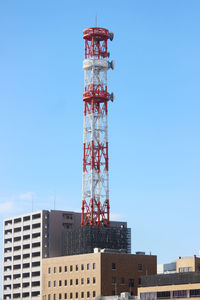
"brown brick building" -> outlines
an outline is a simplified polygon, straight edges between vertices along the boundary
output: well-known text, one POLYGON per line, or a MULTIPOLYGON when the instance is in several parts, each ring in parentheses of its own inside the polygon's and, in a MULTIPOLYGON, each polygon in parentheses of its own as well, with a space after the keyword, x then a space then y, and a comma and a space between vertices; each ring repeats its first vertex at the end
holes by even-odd
POLYGON ((122 254, 116 253, 98 252, 100 253, 95 253, 79 255, 59 257, 43 259, 42 268, 42 300, 80 299, 93 299, 100 295, 106 296, 109 295, 113 295, 128 291, 133 295, 137 295, 137 289, 141 275, 149 275, 156 274, 157 268, 157 256, 141 254, 122 254))

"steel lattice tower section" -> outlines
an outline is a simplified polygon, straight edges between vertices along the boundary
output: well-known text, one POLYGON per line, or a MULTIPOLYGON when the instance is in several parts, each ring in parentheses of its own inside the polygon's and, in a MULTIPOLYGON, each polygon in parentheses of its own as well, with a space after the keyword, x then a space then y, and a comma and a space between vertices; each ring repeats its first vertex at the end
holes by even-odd
POLYGON ((110 223, 109 186, 108 146, 108 125, 107 121, 108 105, 109 100, 113 101, 113 93, 109 94, 107 90, 107 72, 109 68, 114 68, 113 62, 108 62, 109 53, 107 50, 107 43, 108 39, 112 40, 114 35, 106 29, 96 27, 83 30, 83 38, 85 41, 85 59, 83 63, 85 85, 84 88, 83 98, 84 104, 84 124, 83 147, 83 171, 82 194, 82 216, 81 225, 83 226, 87 225, 100 227, 102 225, 109 227, 110 223))

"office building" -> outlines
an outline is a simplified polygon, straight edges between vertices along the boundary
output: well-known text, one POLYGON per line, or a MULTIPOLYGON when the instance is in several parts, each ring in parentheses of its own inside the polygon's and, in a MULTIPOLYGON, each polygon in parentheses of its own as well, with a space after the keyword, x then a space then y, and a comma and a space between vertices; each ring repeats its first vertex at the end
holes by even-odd
POLYGON ((98 296, 106 296, 117 295, 123 292, 128 292, 132 295, 137 295, 137 289, 141 276, 147 274, 156 274, 156 256, 141 254, 129 254, 115 253, 110 250, 97 250, 97 253, 59 257, 43 259, 42 266, 42 300, 80 299, 94 299, 98 296))

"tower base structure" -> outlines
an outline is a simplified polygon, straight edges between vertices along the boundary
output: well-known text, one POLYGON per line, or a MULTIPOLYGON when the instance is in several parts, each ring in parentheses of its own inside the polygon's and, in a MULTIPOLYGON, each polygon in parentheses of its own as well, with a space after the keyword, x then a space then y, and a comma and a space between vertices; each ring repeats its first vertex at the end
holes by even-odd
POLYGON ((107 249, 107 251, 116 251, 120 253, 126 253, 131 254, 131 229, 123 227, 93 227, 88 225, 83 227, 72 229, 74 230, 68 230, 63 237, 63 241, 64 245, 63 250, 64 251, 63 255, 73 255, 90 253, 94 253, 94 248, 107 249))

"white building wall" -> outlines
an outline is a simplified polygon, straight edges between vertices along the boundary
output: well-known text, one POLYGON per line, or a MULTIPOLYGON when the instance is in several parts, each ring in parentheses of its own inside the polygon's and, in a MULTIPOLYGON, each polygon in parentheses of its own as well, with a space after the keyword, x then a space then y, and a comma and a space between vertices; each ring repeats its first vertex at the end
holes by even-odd
POLYGON ((43 234, 44 218, 45 211, 40 211, 7 219, 4 221, 3 248, 3 299, 28 299, 41 300, 41 272, 44 238, 43 234))

